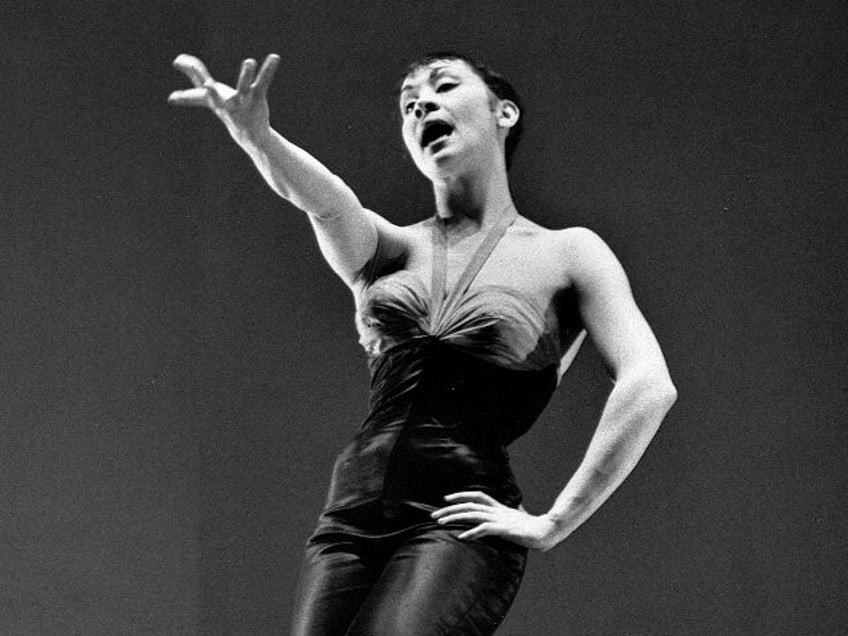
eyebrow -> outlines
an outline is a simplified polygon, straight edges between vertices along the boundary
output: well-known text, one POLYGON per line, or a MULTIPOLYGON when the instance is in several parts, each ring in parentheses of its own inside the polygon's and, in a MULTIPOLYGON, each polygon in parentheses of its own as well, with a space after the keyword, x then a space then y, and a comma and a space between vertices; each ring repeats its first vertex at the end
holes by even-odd
MULTIPOLYGON (((432 69, 428 77, 428 81, 432 82, 433 81, 439 79, 442 75, 454 72, 452 68, 445 66, 441 66, 432 69)), ((414 86, 408 84, 404 84, 401 88, 399 93, 402 94, 415 88, 414 86)))

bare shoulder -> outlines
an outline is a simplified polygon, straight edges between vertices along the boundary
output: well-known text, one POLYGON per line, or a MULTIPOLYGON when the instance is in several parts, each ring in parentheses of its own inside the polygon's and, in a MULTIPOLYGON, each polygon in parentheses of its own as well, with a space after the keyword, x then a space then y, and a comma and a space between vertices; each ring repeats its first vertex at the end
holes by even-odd
POLYGON ((561 252, 561 256, 571 267, 580 270, 588 268, 618 264, 618 260, 609 245, 594 231, 585 227, 576 226, 555 231, 557 247, 561 252))
POLYGON ((577 226, 559 229, 551 229, 540 225, 524 217, 520 217, 520 224, 516 224, 519 231, 543 243, 562 249, 576 249, 581 251, 601 248, 607 244, 593 231, 585 227, 577 226))
POLYGON ((553 231, 556 235, 556 239, 561 248, 568 251, 572 256, 578 258, 611 251, 605 241, 596 233, 592 230, 588 228, 580 226, 577 226, 553 231))
POLYGON ((559 230, 547 228, 525 217, 519 217, 513 226, 512 230, 519 239, 523 242, 528 242, 532 244, 534 249, 538 249, 548 251, 552 249, 556 251, 562 240, 562 233, 568 230, 559 230))
POLYGON ((629 283, 625 272, 619 260, 606 242, 596 232, 584 227, 572 227, 557 231, 558 249, 567 269, 570 281, 580 290, 615 290, 622 293, 629 290, 629 283))
POLYGON ((577 226, 560 229, 548 229, 534 224, 527 229, 537 235, 536 245, 539 253, 546 254, 549 262, 556 263, 556 267, 568 287, 575 285, 579 288, 623 277, 624 273, 616 256, 604 240, 594 231, 585 227, 577 226))
POLYGON ((510 230, 514 251, 511 255, 515 262, 528 271, 538 280, 544 281, 546 288, 560 290, 571 287, 575 281, 575 275, 579 262, 589 259, 597 243, 604 244, 593 232, 585 228, 550 229, 524 217, 520 217, 510 230))

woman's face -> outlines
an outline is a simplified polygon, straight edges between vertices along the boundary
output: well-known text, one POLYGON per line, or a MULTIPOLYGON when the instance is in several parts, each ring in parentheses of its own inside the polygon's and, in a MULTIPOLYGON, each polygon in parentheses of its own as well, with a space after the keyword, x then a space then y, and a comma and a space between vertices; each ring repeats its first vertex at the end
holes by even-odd
POLYGON ((402 133, 405 144, 418 169, 430 179, 435 180, 471 169, 485 159, 487 153, 503 156, 502 138, 506 135, 499 125, 499 101, 490 91, 484 82, 468 64, 461 60, 438 60, 407 75, 401 89, 399 102, 402 118, 402 133))

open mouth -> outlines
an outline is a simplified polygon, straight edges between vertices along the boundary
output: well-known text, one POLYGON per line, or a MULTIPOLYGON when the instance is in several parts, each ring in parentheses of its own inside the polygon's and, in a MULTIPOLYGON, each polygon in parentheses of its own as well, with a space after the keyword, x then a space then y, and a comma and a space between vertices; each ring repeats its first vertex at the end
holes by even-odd
POLYGON ((433 120, 425 123, 423 131, 421 135, 421 145, 424 149, 437 141, 443 140, 453 132, 453 126, 441 120, 433 120))

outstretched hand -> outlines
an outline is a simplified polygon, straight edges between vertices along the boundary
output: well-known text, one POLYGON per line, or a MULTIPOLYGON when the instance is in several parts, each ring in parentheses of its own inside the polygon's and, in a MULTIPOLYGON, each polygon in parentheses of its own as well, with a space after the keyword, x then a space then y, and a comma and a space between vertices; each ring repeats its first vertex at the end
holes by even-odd
POLYGON ((474 526, 457 536, 461 539, 475 539, 487 536, 497 536, 531 549, 545 551, 557 545, 556 523, 546 515, 532 515, 523 510, 505 506, 482 491, 452 493, 444 497, 451 504, 434 512, 431 516, 441 524, 456 523, 474 526))
POLYGON ((191 81, 194 87, 189 89, 174 91, 168 98, 169 103, 181 106, 197 106, 209 108, 223 121, 233 138, 238 142, 246 141, 269 129, 269 110, 267 100, 267 91, 280 60, 279 56, 275 54, 268 55, 257 73, 257 61, 249 58, 243 62, 235 89, 225 84, 214 80, 201 60, 191 55, 181 54, 173 62, 174 67, 184 73, 191 81))

